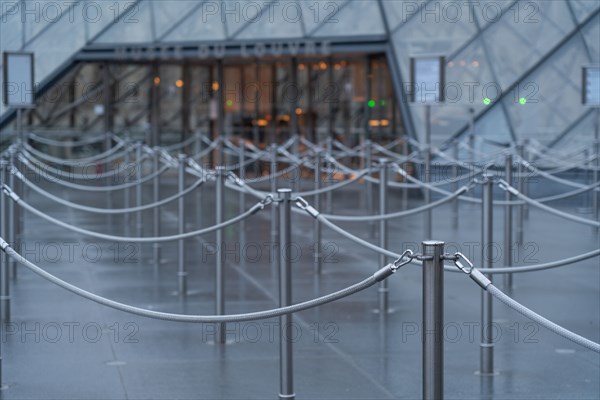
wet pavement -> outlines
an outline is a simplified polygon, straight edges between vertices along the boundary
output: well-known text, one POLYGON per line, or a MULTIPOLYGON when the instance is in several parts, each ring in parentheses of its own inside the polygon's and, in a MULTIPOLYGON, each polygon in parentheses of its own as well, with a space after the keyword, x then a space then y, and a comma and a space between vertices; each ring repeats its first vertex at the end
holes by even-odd
MULTIPOLYGON (((79 298, 19 266, 17 279, 11 282, 12 320, 4 325, 2 374, 5 387, 0 396, 6 399, 272 399, 279 394, 279 339, 277 318, 227 325, 227 345, 214 345, 214 326, 153 320, 123 313, 79 298)), ((294 314, 294 383, 297 399, 416 399, 421 397, 421 270, 408 265, 389 278, 389 300, 394 312, 384 315, 373 312, 379 301, 376 287, 316 309, 294 314)), ((600 356, 546 330, 499 303, 494 302, 496 376, 479 377, 480 288, 462 273, 445 273, 445 397, 449 399, 597 399, 600 393, 600 356)), ((116 243, 86 238, 26 212, 22 252, 34 263, 68 282, 105 297, 139 307, 176 313, 214 314, 214 233, 185 241, 189 294, 185 299, 177 294, 177 242, 161 244, 161 263, 154 263, 152 244, 116 243)), ((568 266, 539 272, 516 274, 511 296, 551 320, 596 342, 600 341, 600 261, 596 258, 568 266)), ((277 307, 277 273, 272 264, 271 212, 267 208, 245 221, 245 241, 240 243, 239 226, 226 228, 226 311, 233 314, 277 307)), ((314 274, 313 218, 293 213, 293 301, 298 302, 340 289, 362 280, 382 266, 376 254, 323 227, 323 273, 314 274)), ((530 208, 524 227, 524 245, 515 255, 515 264, 532 264, 574 256, 599 247, 599 236, 592 228, 530 208)), ((458 228, 453 227, 452 204, 443 205, 433 212, 433 238, 447 242, 448 251, 460 251, 476 262, 480 259, 481 208, 478 204, 460 203, 458 228)), ((122 215, 110 217, 66 208, 30 190, 23 197, 34 206, 63 221, 87 229, 119 235, 136 235, 135 217, 131 216, 127 230, 122 215)), ((186 198, 186 230, 214 224, 214 184, 208 183, 186 198)), ((389 248, 397 252, 417 246, 423 239, 422 214, 389 222, 389 248)), ((357 182, 333 194, 333 213, 350 215, 367 214, 364 185, 357 182)), ((82 192, 45 183, 43 187, 67 200, 98 207, 107 207, 106 194, 82 192)), ((591 218, 589 197, 581 195, 569 200, 550 204, 564 211, 591 218)), ((177 233, 177 201, 162 208, 161 235, 177 233)), ((348 222, 339 226, 376 243, 376 225, 348 222)), ((494 207, 494 241, 503 249, 503 207, 494 207)), ((570 189, 542 181, 531 188, 532 198, 570 189)), ((226 189, 226 219, 239 214, 239 193, 226 189)), ((176 176, 167 173, 162 179, 162 197, 176 192, 176 176)), ((403 209, 401 190, 389 190, 389 210, 403 209)), ((152 211, 143 212, 142 235, 152 234, 152 211)), ((423 204, 415 191, 410 194, 408 208, 423 204)), ((123 192, 113 195, 112 206, 123 207, 123 192)), ((145 185, 143 201, 151 202, 151 185, 145 185)), ((502 275, 493 278, 499 288, 504 288, 502 275)), ((256 200, 246 195, 246 204, 249 208, 256 200)), ((303 182, 303 189, 311 188, 311 182, 303 182)), ((497 199, 505 195, 496 187, 497 199)), ((280 188, 290 184, 280 179, 280 188)))

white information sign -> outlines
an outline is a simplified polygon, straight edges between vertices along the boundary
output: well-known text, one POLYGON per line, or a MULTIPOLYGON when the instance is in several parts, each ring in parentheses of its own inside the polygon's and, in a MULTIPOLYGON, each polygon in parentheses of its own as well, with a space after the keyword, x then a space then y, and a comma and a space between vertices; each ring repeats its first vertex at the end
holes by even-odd
POLYGON ((600 106, 600 66, 596 67, 583 67, 583 83, 582 87, 583 95, 583 104, 591 106, 600 106))
POLYGON ((412 96, 412 101, 416 103, 429 104, 439 103, 444 101, 443 91, 444 87, 444 58, 435 56, 425 56, 423 57, 411 58, 411 81, 413 85, 412 96))
POLYGON ((28 108, 34 106, 34 78, 33 53, 17 52, 3 52, 3 83, 2 87, 4 104, 10 107, 21 108, 28 108))

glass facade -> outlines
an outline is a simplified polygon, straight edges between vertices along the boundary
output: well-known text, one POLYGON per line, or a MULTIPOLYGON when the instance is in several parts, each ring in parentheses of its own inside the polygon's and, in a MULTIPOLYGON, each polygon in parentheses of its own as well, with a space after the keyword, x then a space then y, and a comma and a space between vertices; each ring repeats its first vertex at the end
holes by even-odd
MULTIPOLYGON (((287 135, 296 120, 299 132, 317 139, 331 134, 346 137, 350 143, 362 134, 387 137, 406 133, 422 141, 425 111, 421 104, 408 104, 405 91, 410 77, 410 58, 422 55, 442 55, 446 61, 445 103, 432 106, 432 138, 435 146, 468 133, 472 118, 476 135, 500 142, 528 139, 547 145, 571 144, 595 126, 593 112, 581 104, 581 66, 600 63, 600 2, 594 0, 560 1, 414 1, 390 0, 338 1, 290 0, 272 2, 234 1, 143 1, 128 1, 55 3, 35 1, 1 1, 0 47, 2 51, 32 51, 35 56, 35 79, 41 90, 38 111, 30 112, 28 122, 49 128, 71 126, 84 129, 128 129, 134 131, 160 130, 160 134, 184 135, 199 129, 209 130, 215 121, 215 107, 222 110, 222 121, 215 122, 224 133, 254 135, 287 135), (111 85, 104 83, 93 105, 84 101, 76 105, 77 112, 60 112, 86 93, 81 86, 62 92, 59 101, 47 105, 50 92, 76 78, 95 81, 97 86, 109 76, 111 85), (106 121, 107 106, 115 111, 111 121, 106 121), (295 96, 290 97, 289 81, 296 84, 295 96), (223 86, 214 90, 214 81, 223 86)), ((11 113, 4 105, 0 106, 3 129, 9 129, 11 113)))

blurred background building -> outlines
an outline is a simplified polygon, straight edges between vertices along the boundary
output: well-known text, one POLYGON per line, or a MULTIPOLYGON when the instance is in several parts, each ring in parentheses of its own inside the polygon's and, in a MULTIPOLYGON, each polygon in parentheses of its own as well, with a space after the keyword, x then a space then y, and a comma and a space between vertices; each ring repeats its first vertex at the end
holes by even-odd
MULTIPOLYGON (((284 139, 295 131, 314 141, 333 135, 352 146, 364 138, 384 140, 405 134, 422 141, 425 111, 421 103, 409 103, 411 57, 434 55, 445 56, 445 101, 432 108, 432 141, 439 146, 474 129, 477 136, 503 143, 528 139, 550 146, 576 147, 593 138, 597 114, 581 104, 581 66, 600 63, 600 2, 594 0, 550 1, 443 1, 357 0, 201 1, 1 1, 0 50, 34 52, 37 107, 22 114, 25 129, 49 131, 71 136, 106 131, 143 138, 150 144, 175 143, 198 131, 208 135, 241 135, 258 142, 284 139)), ((0 104, 0 130, 14 132, 16 112, 0 104)))

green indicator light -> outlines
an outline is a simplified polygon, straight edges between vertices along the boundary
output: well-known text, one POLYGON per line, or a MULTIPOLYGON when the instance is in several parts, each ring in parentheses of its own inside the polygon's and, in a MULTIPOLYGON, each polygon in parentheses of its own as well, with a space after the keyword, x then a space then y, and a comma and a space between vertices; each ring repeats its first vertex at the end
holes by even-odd
POLYGON ((385 100, 381 100, 380 104, 381 102, 381 106, 385 106, 385 100))
POLYGON ((527 101, 526 98, 523 97, 519 99, 519 103, 522 105, 526 104, 527 101))
POLYGON ((373 108, 374 108, 376 103, 375 102, 374 100, 369 100, 368 103, 368 107, 373 108))
POLYGON ((230 107, 233 105, 233 101, 231 100, 227 100, 226 103, 227 106, 230 107))
POLYGON ((489 105, 491 102, 492 101, 488 98, 484 98, 483 102, 485 105, 489 105))

